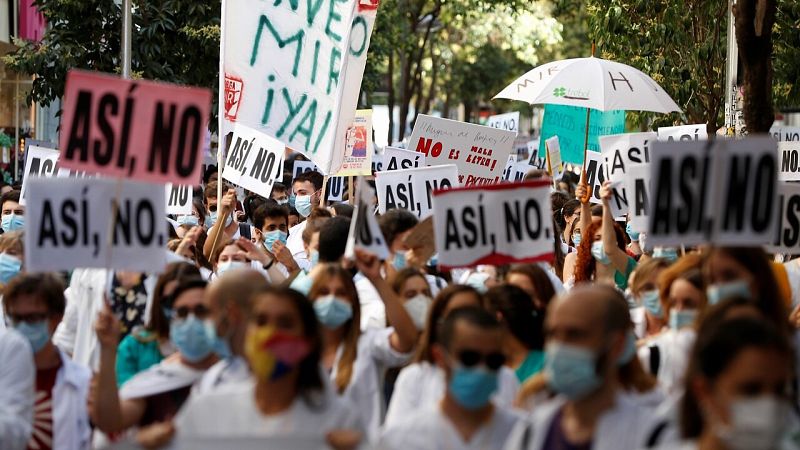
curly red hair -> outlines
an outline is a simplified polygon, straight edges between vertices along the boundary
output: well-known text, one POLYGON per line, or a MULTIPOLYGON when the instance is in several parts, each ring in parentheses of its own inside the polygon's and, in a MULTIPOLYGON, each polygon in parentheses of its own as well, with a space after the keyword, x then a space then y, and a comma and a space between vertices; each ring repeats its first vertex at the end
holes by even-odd
MULTIPOLYGON (((599 221, 591 224, 587 230, 581 230, 581 236, 582 238, 577 250, 577 256, 575 265, 574 280, 576 284, 580 282, 591 281, 594 277, 596 269, 596 262, 591 252, 592 245, 595 240, 594 237, 600 228, 603 222, 599 221)), ((618 247, 624 251, 626 243, 625 236, 625 231, 614 221, 614 230, 616 235, 618 247)))

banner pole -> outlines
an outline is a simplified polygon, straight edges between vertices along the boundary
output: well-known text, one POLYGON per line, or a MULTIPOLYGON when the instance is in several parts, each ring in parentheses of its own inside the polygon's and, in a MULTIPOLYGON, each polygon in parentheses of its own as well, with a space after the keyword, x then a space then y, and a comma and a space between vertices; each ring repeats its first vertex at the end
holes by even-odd
POLYGON ((348 176, 348 202, 351 206, 354 205, 354 177, 352 176, 348 176))
POLYGON ((319 208, 324 208, 325 207, 325 203, 327 191, 327 186, 329 178, 326 174, 323 179, 323 184, 320 195, 319 208))

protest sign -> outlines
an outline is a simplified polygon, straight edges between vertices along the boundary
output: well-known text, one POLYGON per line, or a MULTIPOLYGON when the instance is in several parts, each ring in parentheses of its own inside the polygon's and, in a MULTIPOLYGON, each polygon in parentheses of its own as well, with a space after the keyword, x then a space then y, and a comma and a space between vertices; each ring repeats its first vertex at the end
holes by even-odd
POLYGON ((692 125, 687 125, 668 127, 662 127, 658 128, 657 140, 662 141, 704 141, 708 139, 707 129, 706 124, 696 124, 692 125))
POLYGON ((510 180, 513 182, 522 181, 529 171, 537 168, 529 165, 527 161, 518 161, 514 163, 510 180))
POLYGON ((375 191, 366 181, 363 177, 358 177, 356 188, 357 195, 353 215, 350 226, 345 252, 345 258, 353 259, 356 249, 361 249, 374 254, 381 260, 388 259, 389 255, 386 242, 374 213, 373 203, 375 195, 375 191))
MULTIPOLYGON (((548 104, 544 106, 544 112, 539 149, 540 155, 545 155, 544 142, 554 136, 558 136, 562 155, 562 160, 567 163, 582 165, 584 156, 584 146, 586 126, 586 109, 581 107, 548 104)), ((598 136, 623 133, 625 129, 625 110, 601 111, 590 109, 589 132, 587 150, 600 152, 598 136)))
POLYGON ((560 179, 563 174, 563 166, 558 136, 554 136, 546 140, 545 145, 549 163, 549 173, 551 177, 557 180, 560 179))
POLYGON ((650 168, 649 164, 637 164, 628 168, 626 179, 624 185, 628 195, 629 219, 632 229, 640 233, 647 232, 650 207, 650 168))
POLYGON ((590 203, 601 204, 602 200, 600 196, 600 188, 606 179, 605 171, 603 168, 603 163, 601 153, 592 151, 588 151, 587 154, 585 169, 586 175, 586 182, 591 190, 590 203))
POLYGON ((372 156, 372 174, 374 175, 375 172, 383 171, 385 163, 384 162, 385 158, 384 154, 377 153, 372 156))
POLYGON ((520 112, 515 112, 508 113, 490 116, 486 122, 486 126, 493 128, 519 133, 520 112))
POLYGON ((358 110, 354 119, 351 127, 347 130, 345 142, 345 152, 341 167, 337 174, 339 176, 372 175, 371 163, 374 152, 372 138, 372 110, 358 110))
POLYGON ((348 177, 329 177, 326 186, 326 192, 325 197, 328 202, 342 202, 348 190, 348 177))
POLYGON ((501 180, 503 167, 513 147, 515 134, 511 132, 478 125, 419 114, 409 142, 409 148, 426 155, 428 165, 457 164, 459 173, 459 183, 465 186, 494 184, 501 180))
POLYGON ((434 194, 434 227, 439 266, 444 269, 474 266, 480 264, 502 265, 512 263, 525 263, 552 259, 554 250, 550 194, 550 184, 547 179, 520 183, 438 190, 434 194))
POLYGON ((233 133, 230 139, 230 147, 222 174, 222 178, 229 181, 235 185, 256 193, 265 198, 270 198, 274 182, 283 178, 283 157, 285 150, 284 143, 242 124, 236 124, 233 128, 233 133))
POLYGON ((165 264, 164 247, 167 242, 167 224, 165 220, 165 188, 160 185, 123 180, 67 178, 39 178, 30 180, 28 191, 29 200, 26 211, 25 254, 26 269, 31 272, 69 270, 79 267, 144 271, 150 273, 158 272, 165 264))
POLYGON ((780 163, 778 178, 781 181, 800 181, 800 141, 783 141, 778 143, 778 159, 780 163))
POLYGON ((649 163, 649 147, 657 138, 656 133, 650 132, 643 133, 630 133, 606 136, 600 137, 599 142, 602 150, 601 152, 604 162, 605 179, 610 180, 613 184, 613 195, 609 203, 613 217, 621 217, 629 212, 629 200, 626 184, 627 178, 626 174, 632 166, 649 163))
POLYGON ((794 183, 780 182, 778 185, 778 197, 777 201, 778 225, 776 234, 770 246, 768 246, 768 251, 775 253, 793 255, 800 254, 800 184, 794 183))
POLYGON ((221 33, 223 90, 220 115, 224 118, 223 135, 232 128, 234 122, 242 123, 280 140, 287 146, 303 154, 316 163, 324 174, 337 174, 342 167, 347 133, 354 121, 358 97, 377 7, 377 1, 349 0, 313 1, 284 1, 239 0, 225 2, 221 33))
POLYGON ((651 148, 651 209, 647 236, 649 245, 696 245, 706 243, 718 245, 764 245, 772 241, 777 225, 777 190, 776 185, 778 164, 775 140, 767 136, 736 140, 655 142, 651 148))
POLYGON ((383 160, 385 163, 385 168, 383 169, 388 171, 395 170, 425 167, 426 165, 426 158, 424 154, 417 152, 388 146, 384 149, 383 160))
POLYGON ((517 161, 516 156, 514 155, 509 155, 505 166, 503 171, 502 178, 505 182, 511 180, 514 174, 514 167, 517 161))
POLYGON ((770 128, 769 134, 773 136, 774 139, 779 142, 796 142, 800 141, 800 127, 794 127, 774 126, 770 128))
POLYGON ((451 188, 459 186, 459 175, 457 166, 451 164, 424 168, 380 172, 376 173, 376 186, 378 201, 379 213, 383 214, 388 210, 395 208, 401 208, 409 210, 421 219, 428 217, 433 213, 433 205, 432 194, 434 190, 451 188))
POLYGON ((539 139, 538 139, 527 142, 529 158, 529 165, 534 166, 535 168, 544 170, 546 167, 546 152, 542 151, 540 154, 539 149, 539 139))
POLYGON ((201 177, 203 139, 207 127, 212 93, 206 89, 184 87, 158 82, 122 79, 111 75, 72 70, 67 74, 59 148, 62 152, 60 165, 65 168, 116 177, 161 183, 172 182, 195 185, 201 177))
POLYGON ((58 150, 35 146, 29 146, 27 153, 25 163, 23 179, 20 195, 20 204, 25 204, 27 188, 30 180, 37 177, 52 178, 57 177, 60 171, 69 172, 58 168, 58 164, 59 154, 58 150))
POLYGON ((187 215, 192 214, 192 210, 193 190, 191 186, 187 185, 177 185, 169 183, 165 185, 166 210, 166 214, 171 215, 187 215))
POLYGON ((311 161, 307 161, 303 160, 295 159, 293 165, 292 174, 293 174, 292 178, 293 180, 302 173, 311 171, 315 171, 321 173, 318 167, 311 161))
POLYGON ((424 261, 428 261, 434 256, 436 251, 433 224, 433 216, 430 216, 425 219, 420 221, 406 236, 402 241, 408 248, 414 252, 414 256, 420 260, 424 261))

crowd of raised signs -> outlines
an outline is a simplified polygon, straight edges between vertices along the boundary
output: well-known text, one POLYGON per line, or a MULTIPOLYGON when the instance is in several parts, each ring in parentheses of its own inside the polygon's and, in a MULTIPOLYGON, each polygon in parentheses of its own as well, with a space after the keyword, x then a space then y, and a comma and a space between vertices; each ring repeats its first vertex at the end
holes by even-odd
POLYGON ((79 268, 67 273, 27 273, 24 258, 25 208, 13 186, 2 187, 0 251, 0 449, 68 449, 113 448, 125 443, 149 448, 390 449, 754 449, 799 447, 796 332, 800 324, 800 267, 795 260, 778 264, 761 247, 657 247, 647 252, 646 238, 611 213, 612 185, 607 181, 599 187, 600 204, 590 204, 590 187, 569 171, 550 194, 554 225, 554 261, 442 271, 435 257, 425 260, 404 241, 419 223, 415 213, 391 208, 376 218, 390 255, 383 259, 361 248, 344 258, 354 206, 321 202, 324 176, 311 170, 275 183, 269 199, 225 185, 213 166, 205 170, 203 188, 195 190, 191 214, 169 217, 171 262, 159 274, 79 268))

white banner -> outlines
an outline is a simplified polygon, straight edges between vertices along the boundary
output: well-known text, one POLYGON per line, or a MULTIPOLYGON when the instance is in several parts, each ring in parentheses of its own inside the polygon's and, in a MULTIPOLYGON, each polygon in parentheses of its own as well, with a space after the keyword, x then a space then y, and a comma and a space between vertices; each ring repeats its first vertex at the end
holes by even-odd
POLYGON ((432 191, 439 189, 457 187, 459 175, 457 165, 445 165, 425 168, 380 172, 376 173, 376 186, 379 208, 379 212, 383 215, 388 209, 399 208, 406 209, 417 215, 421 220, 433 214, 432 191))
POLYGON ((548 179, 521 183, 454 189, 436 192, 434 199, 434 232, 439 265, 445 268, 469 267, 480 264, 502 265, 507 263, 544 261, 552 259, 554 250, 550 193, 551 188, 548 179))
POLYGON ((520 114, 518 111, 514 112, 490 116, 489 115, 486 126, 493 128, 519 133, 520 114))
POLYGON ((358 196, 350 226, 345 253, 345 257, 353 259, 355 253, 355 249, 362 249, 374 254, 379 258, 383 260, 387 259, 389 255, 386 242, 374 214, 374 209, 373 202, 375 195, 375 191, 366 181, 363 177, 358 177, 356 190, 358 196))
POLYGON ((409 149, 425 154, 429 165, 457 164, 459 172, 459 183, 465 186, 494 184, 500 182, 504 165, 513 148, 515 133, 478 125, 419 114, 409 142, 409 149))
POLYGON ((388 146, 384 149, 383 160, 386 167, 382 169, 387 171, 425 167, 426 165, 426 158, 424 154, 417 152, 388 146))
POLYGON ((781 181, 800 181, 800 141, 783 141, 778 143, 778 152, 779 170, 778 179, 781 181))
POLYGON ((241 124, 236 124, 233 128, 230 145, 227 155, 227 159, 222 174, 222 178, 234 184, 257 194, 265 198, 270 198, 273 184, 283 176, 283 156, 286 148, 282 142, 256 130, 241 124))
POLYGON ((175 185, 168 183, 165 187, 166 209, 166 214, 171 215, 188 215, 192 214, 192 210, 193 190, 191 186, 185 185, 175 185))
POLYGON ((26 268, 29 272, 69 270, 79 267, 143 271, 150 273, 158 273, 165 264, 164 249, 168 239, 165 212, 164 185, 109 179, 58 178, 54 179, 40 178, 30 180, 28 194, 30 200, 26 208, 25 256, 26 268), (113 214, 116 209, 116 219, 113 214))
POLYGON ((627 178, 626 174, 632 166, 642 164, 649 164, 649 145, 656 140, 656 133, 650 132, 632 133, 603 136, 599 137, 599 142, 604 163, 605 177, 613 183, 613 193, 610 204, 613 217, 620 217, 626 215, 629 210, 629 201, 626 186, 627 178))
POLYGON ((707 128, 706 124, 696 124, 692 125, 687 125, 668 127, 660 127, 658 130, 658 134, 657 139, 660 141, 704 141, 708 139, 707 128))

